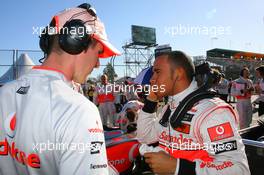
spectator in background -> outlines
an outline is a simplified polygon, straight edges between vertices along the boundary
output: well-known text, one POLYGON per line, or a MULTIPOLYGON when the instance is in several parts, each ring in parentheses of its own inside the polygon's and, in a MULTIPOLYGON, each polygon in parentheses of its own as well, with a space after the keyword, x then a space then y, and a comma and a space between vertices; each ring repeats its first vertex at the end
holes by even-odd
POLYGON ((116 112, 115 103, 115 99, 114 88, 112 84, 108 82, 108 78, 106 74, 105 74, 101 76, 101 84, 100 84, 95 88, 95 92, 93 98, 94 103, 99 106, 99 110, 102 121, 104 126, 111 127, 115 126, 114 125, 114 116, 116 112))
POLYGON ((228 80, 225 79, 225 76, 222 72, 221 74, 221 78, 219 83, 217 84, 215 88, 218 93, 220 96, 220 98, 226 102, 227 102, 228 94, 228 87, 229 83, 228 80))
POLYGON ((136 90, 136 86, 133 82, 131 78, 127 78, 127 80, 125 80, 124 84, 126 88, 125 89, 124 96, 125 94, 126 100, 126 101, 137 100, 138 100, 138 96, 136 90))
POLYGON ((260 116, 264 114, 264 65, 261 66, 257 68, 256 69, 256 74, 258 79, 259 77, 259 80, 256 85, 256 93, 260 95, 259 96, 253 103, 255 104, 259 104, 258 113, 259 117, 260 116))
POLYGON ((232 78, 229 78, 228 91, 228 103, 229 103, 235 102, 235 100, 233 96, 231 94, 232 82, 232 78))
POLYGON ((253 84, 251 80, 249 78, 250 73, 248 68, 244 67, 241 71, 240 73, 240 77, 232 82, 231 95, 235 96, 237 100, 237 102, 236 107, 239 114, 239 121, 240 129, 242 129, 250 126, 250 125, 252 121, 252 110, 251 97, 252 93, 254 90, 253 84))
POLYGON ((94 85, 92 85, 88 88, 87 93, 87 95, 90 101, 93 101, 93 97, 94 95, 95 89, 94 85))
POLYGON ((118 115, 119 118, 118 121, 119 124, 121 129, 122 130, 126 132, 127 131, 127 127, 131 122, 135 122, 137 118, 137 116, 139 112, 142 108, 145 105, 139 101, 135 100, 132 100, 127 102, 122 109, 122 110, 118 115), (134 114, 134 118, 133 116, 134 114))

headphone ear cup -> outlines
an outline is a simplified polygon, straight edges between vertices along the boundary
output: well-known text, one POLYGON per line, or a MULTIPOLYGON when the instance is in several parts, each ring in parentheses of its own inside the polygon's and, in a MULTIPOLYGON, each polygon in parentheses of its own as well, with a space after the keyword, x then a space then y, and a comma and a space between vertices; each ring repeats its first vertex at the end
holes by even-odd
POLYGON ((48 26, 46 26, 42 31, 40 36, 39 45, 39 46, 44 53, 47 54, 49 50, 49 39, 48 30, 48 26))
POLYGON ((59 44, 62 50, 72 55, 76 55, 87 49, 89 44, 90 36, 91 35, 87 34, 86 27, 81 19, 75 19, 65 23, 59 34, 59 44))

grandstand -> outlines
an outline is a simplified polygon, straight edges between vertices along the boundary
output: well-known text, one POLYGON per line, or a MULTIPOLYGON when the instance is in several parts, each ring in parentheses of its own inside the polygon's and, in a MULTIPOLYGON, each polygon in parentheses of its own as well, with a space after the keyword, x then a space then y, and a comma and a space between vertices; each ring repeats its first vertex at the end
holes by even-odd
POLYGON ((250 70, 253 76, 255 73, 254 69, 258 66, 262 64, 263 64, 264 58, 264 54, 259 53, 240 51, 235 50, 231 50, 216 48, 214 49, 208 50, 206 54, 206 61, 219 65, 223 66, 223 68, 222 72, 224 72, 225 73, 227 78, 231 78, 234 79, 238 77, 239 75, 240 70, 245 66, 247 66, 250 70))

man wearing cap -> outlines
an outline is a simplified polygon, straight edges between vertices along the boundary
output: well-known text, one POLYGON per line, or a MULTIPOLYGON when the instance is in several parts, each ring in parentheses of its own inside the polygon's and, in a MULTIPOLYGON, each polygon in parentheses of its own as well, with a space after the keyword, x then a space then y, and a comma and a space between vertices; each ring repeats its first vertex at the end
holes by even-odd
POLYGON ((237 115, 233 108, 219 98, 215 97, 199 100, 192 108, 182 115, 179 124, 175 125, 173 115, 179 106, 181 106, 185 98, 191 99, 190 93, 196 92, 198 87, 194 77, 195 70, 191 58, 181 51, 174 51, 170 52, 157 53, 153 68, 153 75, 150 81, 151 85, 164 86, 165 91, 158 90, 150 92, 138 117, 137 126, 137 136, 139 140, 143 145, 140 148, 140 153, 144 156, 146 161, 154 173, 159 174, 192 175, 235 175, 239 174, 248 175, 250 174, 246 155, 244 150, 245 148, 239 135, 237 127, 237 115), (157 116, 155 109, 159 99, 169 95, 169 103, 165 105, 161 114, 157 116), (147 147, 146 144, 152 144, 158 141, 158 148, 147 147))
POLYGON ((54 175, 61 174, 65 175, 102 174, 108 174, 108 168, 104 137, 100 115, 95 105, 73 89, 74 87, 72 82, 80 83, 84 83, 88 74, 90 74, 94 68, 99 66, 99 57, 103 58, 118 55, 120 53, 108 42, 103 24, 97 16, 95 10, 88 4, 83 4, 77 7, 68 9, 55 15, 50 26, 56 29, 49 32, 42 32, 40 39, 40 46, 46 55, 44 63, 40 66, 36 66, 27 74, 17 80, 7 84, 0 89, 0 174, 11 175, 15 175, 19 174, 24 175, 54 175))

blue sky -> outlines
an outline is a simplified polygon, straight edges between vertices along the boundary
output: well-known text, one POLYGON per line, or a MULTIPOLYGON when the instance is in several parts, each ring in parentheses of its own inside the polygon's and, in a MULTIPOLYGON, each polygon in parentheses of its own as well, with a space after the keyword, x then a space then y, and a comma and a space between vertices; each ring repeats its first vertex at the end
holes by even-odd
MULTIPOLYGON (((37 35, 33 33, 33 27, 38 27, 47 25, 54 14, 66 8, 79 5, 84 2, 88 2, 94 6, 98 15, 105 24, 107 33, 110 41, 123 53, 122 47, 127 40, 131 39, 131 25, 139 25, 157 28, 156 29, 157 44, 164 44, 168 43, 176 50, 182 50, 192 56, 199 55, 205 55, 207 50, 216 47, 220 48, 241 50, 264 53, 264 14, 263 10, 264 4, 263 0, 197 0, 189 0, 185 1, 179 0, 92 0, 88 1, 74 0, 48 0, 44 1, 32 0, 17 1, 11 0, 2 2, 0 8, 1 19, 0 38, 0 49, 39 49, 38 42, 39 40, 37 35), (185 31, 182 29, 190 29, 198 26, 203 32, 198 33, 185 31), (218 32, 214 32, 216 28, 218 32)), ((11 58, 0 52, 0 65, 10 63, 11 58)), ((122 56, 115 59, 117 64, 123 64, 123 58, 122 56)), ((125 72, 120 69, 116 72, 121 75, 125 72)), ((94 76, 103 70, 99 69, 92 75, 94 76)), ((102 64, 106 64, 110 59, 102 61, 102 64)), ((34 56, 33 61, 36 62, 38 56, 34 56)), ((0 66, 0 76, 4 68, 0 66)))

